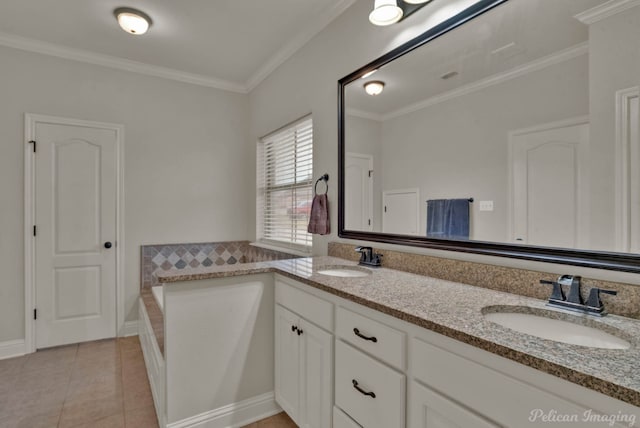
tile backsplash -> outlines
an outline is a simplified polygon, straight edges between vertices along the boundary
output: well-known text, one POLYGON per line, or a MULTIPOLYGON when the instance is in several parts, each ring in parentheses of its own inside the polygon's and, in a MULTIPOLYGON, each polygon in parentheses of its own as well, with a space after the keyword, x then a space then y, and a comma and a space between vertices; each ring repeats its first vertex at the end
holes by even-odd
MULTIPOLYGON (((540 279, 553 280, 557 279, 557 274, 478 263, 383 249, 374 250, 383 254, 382 266, 389 268, 432 277, 540 299, 547 300, 551 293, 551 287, 539 284, 540 279)), ((618 296, 601 295, 601 299, 609 313, 640 319, 640 286, 623 283, 586 278, 583 278, 582 294, 586 300, 590 288, 595 287, 618 291, 618 296)), ((354 251, 354 245, 332 242, 328 246, 328 255, 354 261, 359 260, 359 253, 354 251)))
POLYGON ((241 263, 247 263, 296 258, 300 256, 250 245, 250 241, 226 241, 224 242, 192 243, 175 244, 145 245, 141 246, 141 288, 147 288, 158 284, 154 274, 161 271, 176 270, 186 270, 196 268, 241 263))

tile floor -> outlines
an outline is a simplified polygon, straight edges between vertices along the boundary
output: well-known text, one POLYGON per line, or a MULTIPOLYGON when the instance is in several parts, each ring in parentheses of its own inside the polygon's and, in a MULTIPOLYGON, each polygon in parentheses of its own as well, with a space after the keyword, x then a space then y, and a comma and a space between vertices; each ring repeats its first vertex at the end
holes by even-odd
POLYGON ((286 413, 282 412, 269 418, 253 423, 241 428, 297 428, 297 425, 288 417, 286 413))
MULTIPOLYGON (((0 428, 157 428, 158 426, 140 344, 137 337, 127 337, 53 348, 25 356, 0 361, 0 428)), ((296 426, 283 412, 272 417, 246 426, 245 428, 296 428, 296 426)))
POLYGON ((128 427, 145 428, 158 426, 140 344, 137 337, 98 341, 48 349, 25 356, 0 361, 0 428, 63 428, 70 427, 115 428, 128 427))

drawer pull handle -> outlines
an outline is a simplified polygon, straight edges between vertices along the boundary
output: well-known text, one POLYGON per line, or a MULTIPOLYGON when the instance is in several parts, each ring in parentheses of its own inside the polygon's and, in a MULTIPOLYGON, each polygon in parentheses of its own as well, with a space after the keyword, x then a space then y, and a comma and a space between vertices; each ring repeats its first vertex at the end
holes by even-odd
POLYGON ((361 334, 358 328, 354 328, 353 331, 355 335, 365 340, 374 342, 375 343, 377 342, 377 338, 373 336, 371 337, 363 336, 365 335, 361 334))
POLYGON ((368 396, 373 397, 371 398, 376 398, 376 394, 373 392, 368 392, 359 387, 358 384, 357 380, 353 379, 352 382, 354 388, 362 394, 368 396))
POLYGON ((294 332, 296 332, 298 330, 297 326, 292 325, 291 327, 291 331, 294 332))

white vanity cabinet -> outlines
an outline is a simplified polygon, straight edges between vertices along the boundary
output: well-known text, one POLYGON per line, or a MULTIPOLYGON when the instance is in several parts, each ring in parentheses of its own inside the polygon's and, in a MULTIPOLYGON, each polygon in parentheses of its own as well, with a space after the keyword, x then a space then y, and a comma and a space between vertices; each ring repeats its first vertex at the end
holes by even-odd
POLYGON ((301 427, 364 428, 447 428, 546 427, 555 424, 547 418, 574 418, 576 422, 562 422, 562 426, 589 427, 628 427, 629 423, 587 420, 588 415, 629 415, 640 421, 639 408, 459 341, 292 280, 276 276, 276 399, 301 427), (292 327, 299 327, 305 332, 299 336, 292 327), (331 332, 335 332, 335 355, 333 349, 331 332), (333 409, 333 421, 326 419, 333 409), (335 358, 335 377, 331 364, 335 358))
POLYGON ((299 427, 310 428, 331 428, 333 397, 333 335, 326 330, 331 330, 333 315, 333 304, 294 288, 284 280, 276 280, 275 337, 275 399, 299 427))
POLYGON ((409 388, 409 394, 411 401, 409 405, 410 411, 408 417, 409 421, 407 425, 411 428, 465 428, 469 427, 478 428, 498 428, 498 426, 486 420, 459 404, 441 395, 429 388, 415 381, 412 381, 409 388))

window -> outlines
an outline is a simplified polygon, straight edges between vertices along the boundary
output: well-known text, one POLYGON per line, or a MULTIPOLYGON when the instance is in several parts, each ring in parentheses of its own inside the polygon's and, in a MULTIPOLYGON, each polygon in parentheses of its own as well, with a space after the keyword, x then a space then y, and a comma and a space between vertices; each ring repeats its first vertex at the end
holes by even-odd
POLYGON ((261 242, 303 251, 311 252, 312 236, 307 231, 313 193, 313 130, 311 116, 307 116, 260 139, 257 152, 257 222, 258 238, 261 242))

